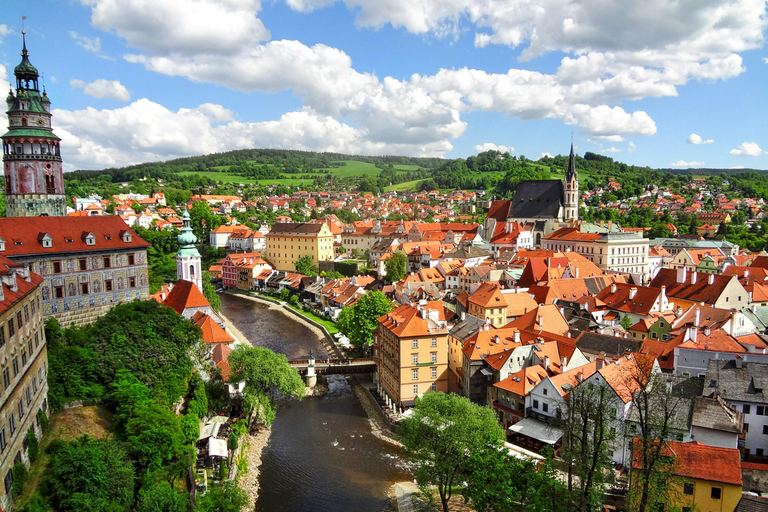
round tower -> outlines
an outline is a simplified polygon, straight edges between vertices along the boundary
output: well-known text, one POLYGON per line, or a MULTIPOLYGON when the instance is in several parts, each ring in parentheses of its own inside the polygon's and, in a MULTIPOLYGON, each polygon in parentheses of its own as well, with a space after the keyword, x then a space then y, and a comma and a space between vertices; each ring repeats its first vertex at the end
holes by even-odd
POLYGON ((571 147, 568 168, 565 174, 564 187, 564 221, 578 220, 578 208, 579 194, 578 177, 576 172, 575 159, 572 142, 571 147))
POLYGON ((182 217, 183 223, 183 227, 178 238, 180 248, 177 254, 176 260, 177 264, 177 279, 183 279, 192 282, 198 287, 201 293, 203 288, 202 284, 201 257, 194 244, 197 242, 197 238, 194 234, 190 225, 191 221, 189 214, 186 210, 182 217))
POLYGON ((38 83, 38 70, 31 64, 26 46, 25 31, 22 31, 23 45, 21 63, 15 67, 16 91, 11 90, 7 98, 8 131, 2 136, 6 200, 6 217, 46 216, 66 216, 66 207, 59 139, 52 131, 51 124, 50 101, 44 89, 41 94, 38 83))

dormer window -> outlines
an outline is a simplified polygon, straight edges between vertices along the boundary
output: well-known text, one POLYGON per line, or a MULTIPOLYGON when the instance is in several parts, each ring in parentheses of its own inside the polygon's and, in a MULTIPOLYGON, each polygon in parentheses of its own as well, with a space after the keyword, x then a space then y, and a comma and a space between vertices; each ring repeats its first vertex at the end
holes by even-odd
POLYGON ((95 245, 95 236, 90 232, 84 232, 82 237, 85 242, 88 246, 92 246, 95 245))
POLYGON ((132 239, 132 236, 130 232, 128 231, 123 231, 121 234, 122 241, 125 243, 131 243, 132 239))
POLYGON ((5 240, 1 238, 0 239, 0 252, 4 252, 5 250, 5 240))
POLYGON ((65 241, 68 243, 72 243, 73 241, 73 239, 71 238, 66 238, 65 236, 65 241))
POLYGON ((52 248, 52 238, 49 234, 45 233, 41 233, 38 235, 38 239, 43 247, 44 248, 52 248))

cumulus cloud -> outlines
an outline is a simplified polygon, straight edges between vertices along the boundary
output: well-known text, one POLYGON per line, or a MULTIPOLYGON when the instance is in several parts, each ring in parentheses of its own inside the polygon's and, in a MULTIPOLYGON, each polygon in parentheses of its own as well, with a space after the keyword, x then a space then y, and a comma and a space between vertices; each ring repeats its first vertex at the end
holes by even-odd
POLYGON ((323 116, 307 111, 290 112, 273 121, 246 123, 235 120, 231 112, 220 105, 206 103, 194 108, 184 108, 174 111, 143 97, 122 108, 114 109, 54 110, 55 131, 62 139, 62 155, 68 170, 79 169, 93 169, 231 150, 256 147, 367 154, 413 154, 419 156, 439 156, 453 148, 445 140, 425 144, 397 143, 386 144, 366 140, 364 132, 329 116, 323 116))
POLYGON ((8 35, 11 33, 11 29, 5 24, 0 24, 0 43, 2 43, 3 39, 8 35))
POLYGON ((554 158, 554 156, 548 152, 543 152, 540 157, 540 159, 543 158, 554 158))
POLYGON ((514 152, 515 148, 511 146, 501 145, 497 145, 494 143, 486 142, 486 143, 475 145, 474 149, 477 154, 488 151, 497 151, 501 153, 510 153, 514 152))
POLYGON ((635 151, 637 149, 637 145, 633 142, 631 140, 628 144, 628 146, 627 151, 631 153, 635 151))
POLYGON ((704 144, 710 144, 715 141, 712 139, 703 139, 699 134, 691 133, 688 137, 686 141, 689 144, 697 145, 704 144))
POLYGON ((84 93, 95 98, 104 99, 111 99, 123 101, 130 101, 130 91, 117 80, 98 79, 89 83, 79 79, 71 79, 70 84, 74 88, 82 89, 84 93))
POLYGON ((670 167, 683 168, 693 168, 702 167, 704 164, 704 162, 693 161, 687 162, 689 161, 680 160, 670 164, 670 167))
MULTIPOLYGON (((357 145, 353 152, 407 148, 414 154, 433 154, 451 147, 449 140, 461 136, 467 128, 461 114, 471 111, 489 111, 523 120, 548 118, 579 127, 594 141, 621 142, 629 136, 656 134, 655 121, 643 110, 629 111, 617 105, 627 100, 676 96, 678 87, 692 80, 720 80, 739 75, 745 70, 739 53, 762 45, 766 21, 764 5, 752 0, 733 0, 726 5, 688 0, 673 3, 661 0, 629 5, 623 0, 556 0, 544 10, 538 3, 521 0, 491 0, 482 3, 470 0, 344 0, 360 27, 377 28, 387 24, 418 34, 451 37, 473 31, 477 46, 499 44, 522 48, 522 60, 553 52, 565 52, 558 68, 549 74, 514 68, 503 74, 474 69, 441 69, 429 76, 415 75, 404 79, 357 71, 346 52, 321 44, 308 46, 296 41, 271 41, 269 31, 259 19, 261 0, 167 0, 80 0, 91 8, 92 26, 123 38, 134 50, 123 58, 155 72, 243 91, 292 91, 304 103, 301 112, 315 119, 334 119, 342 125, 355 127, 357 145), (615 26, 633 26, 631 33, 616 32, 615 26)), ((285 0, 292 10, 307 12, 333 5, 336 0, 285 0)))
POLYGON ((611 148, 603 149, 600 151, 604 153, 610 153, 608 154, 615 153, 619 153, 623 151, 622 149, 614 147, 609 147, 611 148))
POLYGON ((746 156, 759 156, 765 153, 756 142, 744 142, 737 147, 729 151, 730 156, 737 156, 741 157, 746 156))

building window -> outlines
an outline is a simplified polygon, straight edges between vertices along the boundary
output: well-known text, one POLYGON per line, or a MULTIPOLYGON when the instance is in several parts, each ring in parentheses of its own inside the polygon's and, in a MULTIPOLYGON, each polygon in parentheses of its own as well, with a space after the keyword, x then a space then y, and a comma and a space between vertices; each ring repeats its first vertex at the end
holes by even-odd
POLYGON ((418 380, 418 369, 413 369, 412 372, 412 380, 418 380))
POLYGON ((17 324, 18 329, 21 329, 22 325, 23 327, 22 316, 22 311, 18 311, 16 314, 16 318, 17 324))
POLYGON ((111 259, 109 256, 105 256, 104 258, 103 256, 103 268, 111 268, 111 259))
POLYGON ((135 265, 135 255, 133 254, 128 254, 128 265, 135 265))
POLYGON ((14 357, 12 361, 13 370, 14 374, 14 379, 18 374, 19 372, 18 357, 14 357))
POLYGON ((418 386, 419 385, 413 385, 413 394, 416 395, 417 395, 419 391, 418 386))
POLYGON ((534 400, 533 403, 533 407, 534 409, 538 409, 539 408, 539 404, 538 400, 534 400))
POLYGON ((542 407, 543 412, 548 412, 548 404, 543 402, 542 407))
POLYGON ((81 294, 84 295, 88 295, 89 293, 89 284, 87 283, 81 283, 81 294))
POLYGON ((436 363, 437 361, 437 354, 436 352, 432 352, 431 355, 431 361, 432 363, 436 363))
POLYGON ((55 286, 54 289, 55 298, 60 299, 64 297, 64 287, 62 286, 55 286))
POLYGON ((744 404, 743 407, 743 413, 746 414, 750 414, 751 412, 751 405, 749 404, 744 404))
POLYGON ((412 340, 412 347, 413 349, 417 349, 418 347, 418 340, 412 340))
POLYGON ((763 428, 763 434, 768 434, 768 425, 764 425, 763 428))
POLYGON ((720 500, 721 498, 721 488, 716 487, 712 487, 711 492, 711 499, 716 500, 720 500))
POLYGON ((749 425, 748 423, 744 423, 743 425, 744 427, 744 431, 745 433, 749 431, 749 425))
POLYGON ((0 347, 3 347, 5 344, 5 329, 4 324, 0 324, 0 347))
POLYGON ((80 258, 79 261, 79 270, 82 271, 86 271, 87 269, 87 258, 80 258))
POLYGON ((436 379, 437 377, 437 368, 431 368, 431 377, 432 379, 436 379))
POLYGON ((26 391, 26 404, 29 405, 31 401, 31 395, 32 395, 30 387, 27 387, 25 393, 26 391))
POLYGON ((52 262, 53 268, 53 272, 54 274, 58 274, 61 273, 61 262, 59 261, 54 261, 52 262))
POLYGON ((757 409, 756 414, 759 416, 765 415, 765 407, 763 406, 757 406, 756 409, 757 409))
POLYGON ((25 323, 28 323, 30 320, 29 310, 29 306, 28 305, 24 305, 24 319, 25 323))
POLYGON ((10 387, 11 382, 10 377, 10 373, 8 368, 4 368, 3 371, 3 376, 4 386, 6 390, 10 387))
POLYGON ((693 484, 691 483, 685 483, 684 486, 684 494, 689 495, 693 495, 694 489, 693 484))
POLYGON ((417 354, 413 354, 412 357, 412 364, 416 365, 417 363, 418 365, 418 356, 417 354))
POLYGON ((437 340, 436 338, 432 338, 431 341, 431 347, 437 347, 437 340))
POLYGON ((23 368, 26 364, 27 360, 27 355, 26 350, 22 350, 21 355, 22 362, 22 366, 23 368))
POLYGON ((105 283, 105 291, 107 291, 108 292, 113 290, 113 281, 111 280, 105 280, 104 285, 105 283))
POLYGON ((9 339, 12 339, 15 333, 15 329, 13 317, 11 317, 8 322, 8 329, 9 339))
POLYGON ((11 412, 9 418, 9 425, 10 433, 12 434, 14 433, 16 428, 15 425, 15 419, 14 414, 15 413, 11 412))
POLYGON ((18 408, 19 418, 20 422, 24 415, 24 405, 22 400, 20 399, 18 403, 18 408))
POLYGON ((547 389, 545 388, 542 389, 543 395, 547 396, 547 389))
POLYGON ((4 478, 4 481, 6 494, 10 494, 13 481, 12 469, 10 469, 4 478))
POLYGON ((128 279, 130 289, 131 288, 135 288, 136 286, 136 277, 129 277, 128 279))
POLYGON ((0 451, 4 451, 7 445, 7 439, 5 427, 2 427, 2 429, 0 429, 0 451))
POLYGON ((37 386, 37 380, 33 378, 31 381, 32 385, 32 390, 33 394, 36 394, 37 392, 38 387, 37 386))

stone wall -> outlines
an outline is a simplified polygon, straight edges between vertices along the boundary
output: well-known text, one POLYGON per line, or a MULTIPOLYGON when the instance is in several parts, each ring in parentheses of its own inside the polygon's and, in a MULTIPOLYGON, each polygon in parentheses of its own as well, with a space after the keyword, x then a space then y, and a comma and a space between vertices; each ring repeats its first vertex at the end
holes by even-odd
POLYGON ((6 217, 36 217, 44 215, 51 216, 66 216, 66 200, 64 195, 29 194, 6 195, 6 217))

